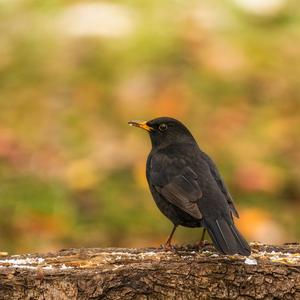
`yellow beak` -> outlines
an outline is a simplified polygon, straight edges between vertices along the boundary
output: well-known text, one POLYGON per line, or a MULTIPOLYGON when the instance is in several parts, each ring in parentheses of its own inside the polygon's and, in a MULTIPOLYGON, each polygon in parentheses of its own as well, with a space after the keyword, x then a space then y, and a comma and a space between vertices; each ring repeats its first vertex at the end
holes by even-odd
POLYGON ((127 123, 131 126, 133 126, 141 128, 149 132, 152 132, 154 129, 151 127, 147 125, 147 121, 130 121, 127 123))

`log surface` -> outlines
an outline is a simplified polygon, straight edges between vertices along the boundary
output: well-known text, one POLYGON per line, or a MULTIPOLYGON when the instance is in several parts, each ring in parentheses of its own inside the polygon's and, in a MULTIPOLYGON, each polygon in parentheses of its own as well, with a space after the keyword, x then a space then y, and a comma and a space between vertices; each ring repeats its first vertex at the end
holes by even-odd
POLYGON ((247 259, 241 256, 225 256, 218 253, 209 245, 200 250, 192 247, 181 247, 172 252, 154 248, 140 249, 107 248, 69 249, 53 253, 20 255, 0 257, 0 299, 51 299, 55 300, 68 299, 174 299, 300 299, 300 244, 291 244, 280 246, 270 246, 252 243, 253 255, 247 259))

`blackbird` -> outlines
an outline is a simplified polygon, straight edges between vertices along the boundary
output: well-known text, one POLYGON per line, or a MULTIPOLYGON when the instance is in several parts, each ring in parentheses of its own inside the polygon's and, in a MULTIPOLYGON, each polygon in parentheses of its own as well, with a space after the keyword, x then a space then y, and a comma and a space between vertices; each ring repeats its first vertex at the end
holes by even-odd
POLYGON ((166 247, 171 247, 171 239, 178 225, 189 227, 202 227, 207 230, 215 246, 221 253, 230 255, 237 254, 248 256, 252 253, 248 244, 236 227, 232 216, 239 217, 231 196, 221 177, 219 172, 215 164, 209 156, 200 149, 191 133, 182 123, 175 119, 168 117, 161 117, 146 122, 134 121, 129 121, 129 125, 138 127, 144 129, 149 133, 152 145, 152 149, 148 157, 146 167, 146 175, 150 190, 157 206, 164 215, 171 220, 174 226, 172 231, 166 243, 166 247))

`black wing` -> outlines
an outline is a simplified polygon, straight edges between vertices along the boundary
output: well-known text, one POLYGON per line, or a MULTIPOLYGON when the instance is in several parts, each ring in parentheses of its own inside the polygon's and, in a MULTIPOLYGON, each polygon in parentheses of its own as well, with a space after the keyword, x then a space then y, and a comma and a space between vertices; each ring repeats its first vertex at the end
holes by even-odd
POLYGON ((198 206, 197 202, 203 195, 198 182, 198 177, 191 167, 187 165, 184 159, 170 158, 164 155, 156 155, 151 159, 150 166, 150 180, 152 185, 158 193, 166 199, 166 200, 190 215, 197 219, 201 219, 202 215, 198 206))
POLYGON ((239 215, 234 205, 234 203, 233 199, 228 190, 216 166, 212 159, 205 153, 201 151, 202 156, 203 158, 207 163, 210 169, 210 171, 216 182, 217 182, 218 186, 222 192, 225 196, 230 208, 230 209, 234 216, 238 217, 239 219, 239 215))

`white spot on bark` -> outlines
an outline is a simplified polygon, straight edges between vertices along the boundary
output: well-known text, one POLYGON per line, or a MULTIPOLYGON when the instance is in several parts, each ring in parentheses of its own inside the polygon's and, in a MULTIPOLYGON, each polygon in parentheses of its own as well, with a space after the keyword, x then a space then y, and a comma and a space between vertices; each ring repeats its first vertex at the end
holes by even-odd
POLYGON ((256 259, 252 258, 248 258, 248 256, 245 260, 245 264, 250 265, 257 265, 257 263, 256 259))

